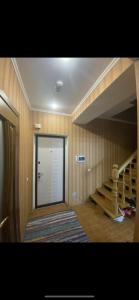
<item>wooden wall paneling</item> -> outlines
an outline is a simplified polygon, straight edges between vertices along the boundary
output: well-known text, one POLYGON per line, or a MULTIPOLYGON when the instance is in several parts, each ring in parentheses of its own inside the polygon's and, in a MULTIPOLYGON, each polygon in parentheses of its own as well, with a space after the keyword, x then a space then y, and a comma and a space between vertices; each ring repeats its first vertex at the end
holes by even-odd
POLYGON ((102 129, 102 133, 100 128, 99 126, 98 132, 99 138, 98 142, 99 148, 99 162, 100 160, 101 164, 99 164, 99 174, 98 172, 99 176, 99 185, 100 187, 103 179, 102 175, 103 169, 103 156, 102 152, 103 148, 103 131, 102 129))
MULTIPOLYGON (((82 173, 83 187, 82 202, 85 198, 86 200, 86 190, 87 178, 85 170, 86 166, 87 165, 83 163, 82 165, 81 163, 82 173)), ((86 138, 86 129, 84 129, 83 132, 83 137, 82 146, 82 150, 83 154, 87 155, 86 154, 87 149, 86 138)))
MULTIPOLYGON (((90 188, 89 185, 89 177, 90 179, 89 175, 88 171, 87 171, 89 167, 89 163, 88 159, 90 155, 90 151, 89 138, 89 131, 87 131, 86 134, 87 134, 86 137, 86 143, 87 147, 86 154, 87 163, 85 165, 86 179, 86 197, 87 199, 87 195, 88 193, 90 188)), ((90 162, 91 164, 91 159, 90 162)))
POLYGON ((77 193, 77 197, 72 195, 74 194, 73 193, 78 191, 76 191, 75 186, 75 178, 76 174, 75 171, 76 173, 75 157, 76 154, 75 149, 75 142, 76 144, 75 136, 76 126, 75 124, 72 128, 72 138, 71 136, 72 140, 72 159, 71 157, 72 161, 71 164, 72 176, 71 174, 72 178, 72 184, 71 197, 72 197, 71 199, 72 203, 76 203, 77 199, 75 198, 78 198, 78 193, 77 193))
POLYGON ((99 126, 98 128, 98 152, 99 158, 98 173, 98 185, 101 186, 102 178, 102 164, 103 166, 102 159, 103 161, 102 154, 102 145, 103 141, 101 128, 99 126))
POLYGON ((89 188, 88 181, 89 183, 88 170, 87 172, 88 168, 89 167, 87 167, 89 163, 88 161, 89 155, 89 131, 87 131, 87 148, 86 155, 87 159, 86 170, 86 196, 88 194, 89 188))
POLYGON ((100 164, 99 159, 99 145, 98 141, 99 137, 98 132, 98 126, 96 129, 96 177, 97 175, 96 179, 97 183, 97 187, 99 187, 99 173, 98 175, 99 171, 99 162, 100 164))
POLYGON ((28 217, 29 212, 32 202, 32 189, 31 191, 32 183, 32 148, 30 149, 31 145, 32 135, 32 130, 31 113, 29 109, 22 91, 19 84, 15 71, 10 58, 0 58, 0 89, 4 91, 7 96, 10 100, 11 103, 19 114, 19 128, 20 126, 19 133, 19 190, 20 200, 19 198, 20 206, 20 229, 22 238, 23 238, 25 225, 28 217), (30 177, 28 184, 26 180, 27 175, 28 173, 30 177), (26 140, 29 141, 27 144, 26 140))
POLYGON ((4 188, 4 194, 5 198, 4 201, 3 214, 8 216, 8 221, 6 227, 4 227, 5 234, 4 241, 9 242, 20 241, 19 224, 20 223, 19 216, 19 204, 18 200, 19 192, 19 187, 18 182, 19 174, 18 145, 19 141, 18 132, 19 128, 18 115, 12 105, 10 108, 10 102, 0 97, 0 115, 7 120, 4 123, 4 128, 5 142, 7 146, 5 150, 5 155, 6 159, 5 164, 5 180, 8 182, 4 188), (9 173, 10 170, 10 175, 9 173), (16 177, 16 182, 15 180, 16 177))
POLYGON ((98 178, 98 167, 99 163, 98 148, 98 127, 94 130, 96 130, 95 140, 96 138, 95 142, 96 146, 96 158, 95 162, 96 166, 96 173, 95 171, 96 175, 96 187, 99 187, 98 178))
MULTIPOLYGON (((84 190, 85 188, 84 193, 84 199, 87 199, 87 192, 88 194, 87 183, 88 178, 87 175, 88 175, 87 172, 87 167, 88 161, 87 164, 85 162, 84 167, 84 183, 85 181, 84 186, 84 190)), ((85 132, 85 139, 84 148, 84 152, 86 156, 86 160, 88 157, 88 152, 89 154, 88 147, 89 149, 88 140, 88 133, 89 133, 86 129, 85 132)))
POLYGON ((103 129, 101 134, 101 130, 100 133, 100 157, 101 161, 100 176, 100 185, 103 180, 103 170, 104 172, 103 166, 104 162, 103 155, 104 150, 103 147, 104 142, 103 133, 103 129))
MULTIPOLYGON (((81 166, 80 163, 77 167, 79 168, 79 178, 80 182, 79 185, 80 189, 79 198, 79 202, 83 201, 82 200, 83 194, 83 180, 82 176, 83 178, 82 173, 81 166)), ((80 138, 78 142, 79 142, 79 153, 81 153, 82 149, 82 145, 83 135, 83 131, 80 127, 80 138)))
POLYGON ((103 139, 102 152, 103 166, 102 164, 103 171, 102 169, 103 174, 102 179, 103 177, 103 183, 105 179, 105 159, 104 154, 105 144, 104 131, 104 121, 102 124, 103 128, 102 135, 103 139))
MULTIPOLYGON (((81 190, 80 201, 83 201, 84 197, 84 186, 85 182, 84 177, 84 164, 81 164, 79 165, 81 177, 81 190)), ((85 135, 84 128, 81 132, 81 148, 80 152, 83 153, 85 140, 85 135)))
MULTIPOLYGON (((81 133, 81 128, 78 126, 76 126, 77 134, 77 138, 76 153, 77 155, 80 154, 80 147, 81 133)), ((80 166, 75 167, 78 169, 77 180, 77 191, 79 199, 81 199, 81 194, 82 194, 81 190, 80 175, 80 166)))
POLYGON ((99 137, 100 131, 100 129, 98 125, 97 132, 97 137, 98 151, 98 162, 97 175, 98 187, 100 187, 100 169, 102 161, 101 160, 101 154, 100 156, 101 151, 100 142, 99 143, 100 139, 100 135, 99 137))
POLYGON ((92 162, 91 166, 92 170, 91 169, 90 184, 90 190, 93 189, 91 190, 95 190, 96 182, 95 172, 94 174, 95 170, 95 149, 94 145, 95 141, 95 136, 94 132, 93 134, 90 132, 91 139, 90 144, 91 142, 91 147, 90 151, 91 149, 90 155, 88 159, 91 157, 92 162))
POLYGON ((73 164, 74 168, 73 175, 73 192, 74 190, 77 194, 77 198, 80 198, 79 191, 79 187, 77 181, 78 183, 79 173, 80 171, 75 161, 75 155, 77 155, 79 153, 77 149, 78 141, 78 129, 76 125, 75 128, 73 132, 74 138, 74 142, 73 146, 74 144, 73 155, 73 164))
POLYGON ((96 148, 94 147, 95 141, 95 135, 94 131, 93 133, 91 133, 90 124, 89 127, 89 131, 91 136, 91 140, 90 142, 92 141, 91 145, 91 149, 89 150, 91 150, 90 155, 88 159, 91 157, 92 161, 92 164, 90 165, 91 169, 90 178, 90 185, 91 183, 90 190, 92 186, 93 191, 96 185, 96 181, 95 170, 95 157, 96 153, 94 152, 96 152, 96 148))
MULTIPOLYGON (((85 169, 84 171, 85 164, 82 164, 80 165, 82 177, 82 194, 81 196, 82 202, 85 196, 85 185, 86 181, 85 174, 85 169)), ((81 152, 84 154, 86 154, 84 150, 84 146, 85 144, 85 149, 86 151, 86 146, 85 142, 86 136, 85 129, 83 129, 82 136, 82 148, 81 152)))
POLYGON ((68 126, 67 133, 66 133, 68 137, 68 167, 69 171, 68 169, 69 174, 68 179, 68 187, 69 197, 68 201, 69 199, 69 205, 71 202, 72 197, 71 192, 72 194, 71 190, 72 192, 72 180, 71 182, 72 174, 72 144, 73 146, 72 137, 72 129, 71 120, 68 119, 67 122, 68 120, 68 126))
POLYGON ((108 163, 108 172, 110 175, 111 169, 111 159, 112 161, 111 152, 111 137, 110 139, 111 135, 111 129, 107 132, 109 132, 108 138, 109 142, 109 148, 108 146, 109 152, 108 151, 109 155, 108 158, 109 156, 108 163))
MULTIPOLYGON (((103 181, 108 179, 111 174, 111 167, 113 163, 117 163, 121 164, 128 156, 134 149, 136 143, 133 137, 133 131, 135 130, 135 126, 132 126, 111 121, 98 119, 85 126, 80 126, 73 124, 71 118, 67 116, 58 115, 54 117, 54 115, 38 112, 32 112, 33 119, 33 123, 42 123, 42 127, 40 132, 46 133, 50 133, 68 136, 69 142, 69 203, 72 204, 81 203, 87 200, 89 194, 95 192, 96 187, 101 185, 103 181), (88 158, 88 165, 76 165, 75 160, 75 155, 80 153, 85 154, 88 158), (77 191, 77 200, 72 199, 72 193, 77 191), (92 172, 89 174, 87 174, 87 168, 92 167, 92 172), (87 189, 88 182, 89 180, 89 189, 87 189), (126 133, 128 130, 128 138, 126 133)), ((32 132, 35 132, 34 128, 32 132)))
POLYGON ((74 168, 73 179, 74 184, 73 191, 75 191, 77 193, 77 197, 76 202, 80 201, 81 194, 80 189, 81 188, 80 183, 80 179, 78 185, 77 187, 77 182, 80 175, 79 176, 80 172, 80 164, 76 163, 75 159, 75 155, 81 154, 80 153, 80 146, 79 142, 80 138, 80 133, 78 137, 78 128, 75 124, 75 126, 73 126, 73 134, 74 142, 73 159, 73 164, 74 168), (74 181, 74 179, 76 176, 76 181, 74 181), (79 143, 79 149, 77 146, 79 143))
MULTIPOLYGON (((79 202, 82 201, 83 187, 82 181, 82 177, 81 164, 76 162, 75 161, 75 156, 74 158, 74 162, 76 173, 76 182, 75 191, 77 191, 77 198, 79 202), (78 185, 77 183, 78 181, 78 185)), ((81 132, 80 127, 79 127, 75 125, 76 135, 76 140, 75 138, 76 143, 75 146, 75 155, 78 155, 83 154, 82 145, 81 147, 82 143, 82 136, 81 132)))
MULTIPOLYGON (((126 133, 127 129, 127 125, 105 120, 96 120, 84 128, 80 126, 72 124, 72 118, 67 116, 57 115, 41 112, 30 112, 23 94, 20 87, 12 64, 10 58, 2 58, 0 61, 0 88, 7 94, 15 108, 19 112, 20 118, 20 147, 19 151, 20 167, 19 166, 20 176, 19 180, 20 194, 21 230, 23 234, 26 221, 28 217, 28 213, 32 205, 32 133, 38 132, 64 135, 68 136, 69 144, 69 202, 74 204, 74 200, 72 200, 72 194, 75 190, 77 193, 77 202, 87 201, 86 200, 89 194, 95 192, 96 186, 101 185, 102 181, 110 175, 112 162, 122 163, 122 160, 127 158, 132 151, 135 145, 135 142, 132 137, 133 127, 131 126, 127 137, 126 133), (88 164, 84 165, 76 166, 75 161, 75 154, 82 153, 88 157, 88 164), (42 127, 40 131, 36 131, 32 128, 34 123, 41 123, 42 127), (89 166, 93 168, 91 173, 87 175, 86 171, 89 166), (29 182, 26 181, 26 177, 29 177, 29 182), (89 190, 87 187, 87 182, 89 182, 89 190)), ((98 95, 100 93, 127 68, 131 65, 131 62, 127 59, 122 58, 115 66, 93 93, 88 98, 88 102, 83 104, 84 110, 98 95)), ((73 118, 82 112, 81 106, 76 112, 73 118)))

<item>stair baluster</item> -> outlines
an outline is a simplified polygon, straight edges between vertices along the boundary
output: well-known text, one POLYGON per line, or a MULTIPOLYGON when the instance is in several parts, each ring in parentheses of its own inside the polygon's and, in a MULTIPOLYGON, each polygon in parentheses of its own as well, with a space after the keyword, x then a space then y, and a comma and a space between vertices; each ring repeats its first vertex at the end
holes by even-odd
POLYGON ((126 202, 125 204, 125 168, 123 171, 123 181, 122 194, 122 203, 125 207, 126 202))
POLYGON ((132 161, 130 164, 130 168, 129 175, 130 176, 129 183, 129 192, 131 199, 132 197, 132 169, 131 165, 132 161))
POLYGON ((137 163, 137 151, 135 151, 130 156, 119 168, 117 164, 113 164, 112 171, 112 176, 110 177, 110 181, 104 183, 102 188, 98 188, 96 189, 96 193, 92 195, 90 195, 90 198, 102 208, 105 212, 107 214, 113 219, 121 215, 119 208, 123 209, 129 206, 129 200, 133 198, 134 198, 136 202, 136 183, 137 171, 136 167, 137 163))
POLYGON ((112 178, 113 182, 112 193, 115 199, 114 204, 115 214, 118 214, 118 201, 117 203, 118 197, 118 181, 119 177, 118 166, 117 164, 113 164, 112 171, 112 178))

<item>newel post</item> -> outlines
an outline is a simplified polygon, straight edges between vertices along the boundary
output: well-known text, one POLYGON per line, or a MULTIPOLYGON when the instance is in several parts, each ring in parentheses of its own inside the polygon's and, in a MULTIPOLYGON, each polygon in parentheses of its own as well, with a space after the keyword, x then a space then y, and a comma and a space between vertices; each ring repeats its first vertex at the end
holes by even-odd
POLYGON ((112 174, 113 186, 112 192, 115 197, 117 198, 118 196, 118 182, 119 176, 118 165, 117 164, 113 164, 112 170, 112 174))

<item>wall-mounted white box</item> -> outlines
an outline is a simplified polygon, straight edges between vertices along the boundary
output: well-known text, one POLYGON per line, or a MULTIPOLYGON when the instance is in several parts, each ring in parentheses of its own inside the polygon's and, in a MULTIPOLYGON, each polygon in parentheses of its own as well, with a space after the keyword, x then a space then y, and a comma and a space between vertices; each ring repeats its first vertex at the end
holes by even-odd
POLYGON ((38 123, 34 124, 34 128, 37 129, 41 129, 42 125, 40 124, 36 124, 38 123))
POLYGON ((81 163, 86 162, 86 159, 85 155, 77 155, 76 154, 75 159, 77 163, 81 163))

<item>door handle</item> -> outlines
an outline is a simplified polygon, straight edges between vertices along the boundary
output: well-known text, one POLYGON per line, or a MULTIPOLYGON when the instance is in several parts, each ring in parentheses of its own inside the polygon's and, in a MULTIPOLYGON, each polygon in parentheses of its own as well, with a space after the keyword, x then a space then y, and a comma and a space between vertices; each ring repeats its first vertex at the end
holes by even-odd
POLYGON ((0 224, 0 229, 1 229, 9 217, 7 215, 7 217, 3 219, 3 220, 0 224))

